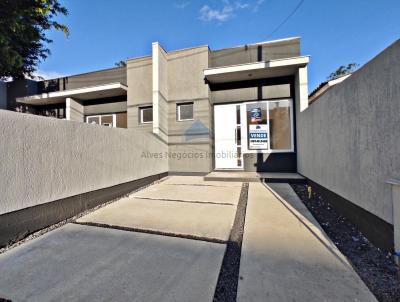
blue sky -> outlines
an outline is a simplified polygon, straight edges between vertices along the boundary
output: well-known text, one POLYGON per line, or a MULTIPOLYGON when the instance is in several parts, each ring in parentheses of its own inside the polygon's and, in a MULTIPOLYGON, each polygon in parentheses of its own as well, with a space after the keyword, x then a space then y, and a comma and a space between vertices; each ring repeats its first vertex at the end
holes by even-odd
POLYGON ((38 66, 38 73, 48 78, 64 75, 69 75, 106 68, 113 67, 115 62, 128 58, 151 54, 151 42, 158 41, 168 50, 208 44, 212 50, 262 41, 298 36, 302 37, 302 55, 311 55, 311 62, 309 66, 309 86, 311 90, 339 66, 353 62, 363 64, 400 37, 400 0, 338 0, 334 1, 314 0, 305 0, 296 12, 276 31, 279 26, 302 0, 210 0, 206 1, 194 0, 148 0, 144 1, 130 0, 61 0, 62 4, 69 9, 69 16, 58 19, 69 26, 71 35, 68 39, 59 32, 49 32, 49 36, 54 42, 49 45, 52 55, 38 66))

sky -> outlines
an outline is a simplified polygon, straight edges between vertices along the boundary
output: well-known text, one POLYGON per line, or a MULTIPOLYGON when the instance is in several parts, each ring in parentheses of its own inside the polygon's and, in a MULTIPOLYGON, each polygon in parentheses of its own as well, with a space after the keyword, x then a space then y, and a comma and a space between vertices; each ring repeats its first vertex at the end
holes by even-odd
POLYGON ((48 46, 52 54, 38 66, 38 74, 46 78, 53 78, 113 67, 116 62, 129 58, 151 54, 151 42, 159 41, 167 51, 207 44, 213 50, 264 41, 301 36, 301 55, 310 55, 309 74, 309 90, 313 89, 340 66, 352 63, 364 64, 400 37, 400 0, 394 0, 217 0, 148 0, 144 1, 132 0, 59 0, 69 11, 69 16, 56 18, 69 27, 70 35, 67 39, 62 32, 48 31, 48 37, 54 41, 48 46))

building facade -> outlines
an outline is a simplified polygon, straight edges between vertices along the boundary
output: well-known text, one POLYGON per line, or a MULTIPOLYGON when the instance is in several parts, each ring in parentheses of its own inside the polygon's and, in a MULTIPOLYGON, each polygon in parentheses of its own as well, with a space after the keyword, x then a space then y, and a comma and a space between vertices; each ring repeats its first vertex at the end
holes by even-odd
POLYGON ((170 173, 204 174, 214 170, 233 170, 275 172, 297 172, 296 115, 308 106, 307 74, 308 56, 300 56, 300 38, 290 38, 281 40, 271 41, 217 50, 211 50, 207 45, 167 52, 159 43, 152 43, 152 54, 144 57, 128 59, 125 66, 78 75, 43 81, 24 80, 7 83, 7 108, 24 112, 111 127, 132 128, 155 134, 158 138, 168 144, 168 153, 160 155, 167 158, 170 173))

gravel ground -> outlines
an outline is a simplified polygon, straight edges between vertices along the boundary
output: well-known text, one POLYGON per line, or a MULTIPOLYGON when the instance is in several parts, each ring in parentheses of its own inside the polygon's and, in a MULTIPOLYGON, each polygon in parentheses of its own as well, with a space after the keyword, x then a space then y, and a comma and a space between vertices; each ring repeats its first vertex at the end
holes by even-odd
POLYGON ((318 194, 314 192, 309 200, 308 197, 307 185, 294 184, 291 186, 331 239, 339 249, 350 261, 357 272, 368 287, 380 302, 400 302, 400 281, 398 278, 395 264, 392 259, 392 255, 383 251, 376 247, 348 220, 333 210, 328 200, 325 200, 318 194))
POLYGON ((243 183, 234 222, 227 245, 220 272, 213 300, 215 302, 236 302, 241 253, 246 210, 248 193, 248 183, 243 183))

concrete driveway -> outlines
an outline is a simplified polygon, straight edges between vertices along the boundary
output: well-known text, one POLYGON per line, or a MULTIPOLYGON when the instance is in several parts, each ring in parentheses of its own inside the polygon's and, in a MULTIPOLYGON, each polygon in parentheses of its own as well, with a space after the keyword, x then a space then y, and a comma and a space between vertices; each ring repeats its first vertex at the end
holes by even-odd
POLYGON ((106 206, 79 219, 73 224, 68 224, 39 238, 19 246, 0 256, 0 296, 15 301, 185 301, 212 301, 228 238, 231 230, 241 189, 241 183, 206 183, 199 177, 182 177, 176 176, 168 179, 106 206))
POLYGON ((18 301, 211 301, 225 301, 220 293, 227 289, 221 287, 229 270, 233 300, 242 301, 314 302, 325 301, 377 301, 345 258, 325 234, 319 225, 298 198, 288 184, 272 184, 250 183, 247 200, 247 213, 243 203, 242 182, 203 181, 201 177, 174 176, 101 208, 69 224, 10 250, 0 256, 0 297, 18 301), (238 213, 247 219, 238 231, 238 213), (230 258, 234 249, 238 249, 238 259, 230 258))

